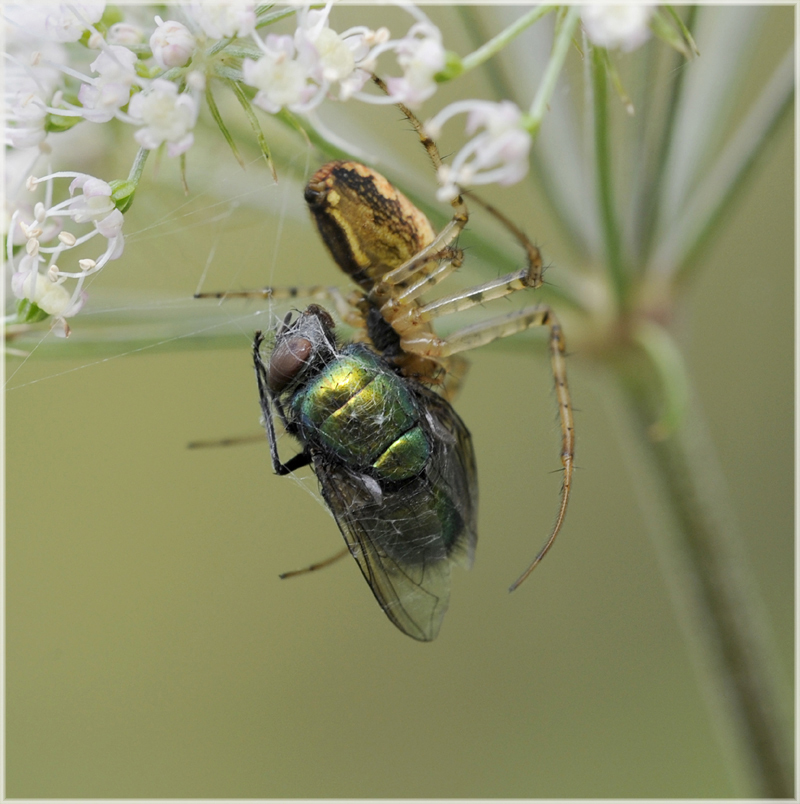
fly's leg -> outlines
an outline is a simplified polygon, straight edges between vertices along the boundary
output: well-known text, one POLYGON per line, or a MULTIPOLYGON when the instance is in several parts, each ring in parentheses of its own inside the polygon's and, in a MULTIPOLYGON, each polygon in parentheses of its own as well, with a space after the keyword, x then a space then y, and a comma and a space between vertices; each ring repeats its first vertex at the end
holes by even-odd
POLYGON ((253 349, 253 356, 263 420, 269 444, 273 468, 277 475, 286 475, 311 463, 311 455, 307 452, 300 452, 284 464, 279 457, 274 427, 274 419, 271 407, 275 407, 285 425, 285 417, 281 408, 272 397, 269 391, 267 377, 267 368, 260 354, 260 347, 264 339, 262 332, 257 330, 254 338, 253 349))
POLYGON ((187 444, 187 448, 192 449, 197 449, 236 446, 258 442, 263 443, 264 434, 261 432, 244 436, 230 437, 219 439, 192 441, 187 444))
POLYGON ((309 573, 328 567, 342 558, 350 554, 350 548, 346 546, 335 554, 321 561, 310 565, 302 569, 286 572, 279 575, 279 579, 285 579, 309 573))
MULTIPOLYGON (((311 455, 307 452, 298 453, 284 464, 280 460, 278 453, 273 420, 272 407, 274 407, 285 425, 285 415, 280 405, 270 394, 267 382, 267 370, 260 352, 260 347, 264 339, 262 334, 259 330, 255 335, 253 346, 253 354, 263 418, 269 443, 273 466, 275 473, 279 475, 288 474, 311 463, 311 455)), ((350 548, 346 547, 332 556, 320 562, 314 563, 303 569, 282 573, 279 577, 283 579, 300 575, 315 571, 331 565, 349 553, 350 548)))

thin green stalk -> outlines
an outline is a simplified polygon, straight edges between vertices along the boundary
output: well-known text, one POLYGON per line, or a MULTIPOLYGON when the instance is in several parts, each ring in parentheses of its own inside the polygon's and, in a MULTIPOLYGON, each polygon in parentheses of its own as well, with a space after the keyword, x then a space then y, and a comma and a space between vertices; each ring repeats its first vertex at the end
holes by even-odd
POLYGON ((781 694, 780 676, 767 625, 741 550, 724 488, 726 484, 714 459, 714 451, 695 405, 691 407, 683 425, 669 438, 654 442, 650 437, 653 392, 643 377, 642 365, 622 366, 621 377, 630 413, 634 439, 642 448, 672 522, 669 565, 680 577, 669 579, 690 632, 689 644, 705 656, 696 657, 706 670, 706 690, 721 718, 715 719, 722 741, 738 748, 735 769, 749 777, 757 797, 791 798, 794 794, 791 744, 782 711, 788 711, 786 696, 781 694))
POLYGON ((698 263, 697 258, 707 240, 713 233, 719 220, 729 208, 744 184, 759 156, 764 153, 767 144, 776 133, 782 121, 788 117, 794 102, 794 52, 790 48, 745 119, 709 171, 700 188, 685 207, 680 217, 658 245, 651 263, 655 271, 675 271, 678 280, 683 282, 698 263))
MULTIPOLYGON (((653 153, 654 159, 646 158, 647 172, 643 181, 641 201, 636 205, 636 226, 637 260, 644 264, 652 249, 654 236, 657 229, 658 201, 675 125, 676 117, 687 71, 679 68, 684 57, 676 51, 669 51, 671 71, 674 78, 669 84, 667 106, 663 121, 659 119, 657 128, 658 140, 645 156, 653 153)), ((687 13, 689 28, 693 27, 696 13, 696 6, 690 6, 687 13)), ((651 51, 651 58, 656 52, 654 47, 651 51)), ((644 120, 650 119, 645 115, 644 120)))
POLYGON ((534 138, 537 134, 551 99, 580 17, 580 6, 570 6, 561 26, 557 31, 550 59, 538 90, 529 110, 529 119, 527 127, 534 138))
POLYGON ((142 147, 138 150, 130 171, 127 181, 133 183, 135 187, 140 181, 147 158, 149 154, 149 150, 142 147))
POLYGON ((212 116, 224 138, 228 144, 235 158, 241 167, 244 168, 245 164, 231 135, 219 111, 211 91, 210 84, 206 88, 205 99, 212 116))
POLYGON ((654 321, 644 320, 638 326, 633 334, 634 341, 646 352, 661 384, 662 409, 659 420, 650 426, 649 433, 653 440, 659 441, 671 436, 679 429, 685 418, 689 401, 689 386, 685 363, 681 352, 668 330, 654 321))
POLYGON ((557 6, 547 6, 543 5, 535 8, 521 17, 483 45, 461 60, 459 74, 463 74, 479 66, 504 49, 512 40, 526 29, 555 9, 557 6))
MULTIPOLYGON (((692 23, 685 24, 680 16, 672 5, 667 5, 665 8, 667 13, 671 18, 695 56, 699 56, 700 54, 691 32, 692 23)), ((694 15, 695 7, 689 7, 690 20, 694 15)))
MULTIPOLYGON (((554 180, 555 173, 545 168, 546 154, 537 148, 533 148, 530 153, 531 171, 530 175, 535 192, 547 206, 547 210, 560 227, 565 241, 570 243, 579 254, 579 262, 587 262, 589 258, 589 248, 585 235, 577 221, 573 199, 565 197, 557 191, 554 180)), ((514 52, 507 54, 506 60, 495 60, 486 64, 484 72, 492 88, 494 97, 514 99, 518 106, 522 106, 519 83, 509 79, 508 71, 504 69, 507 64, 514 63, 514 52)), ((467 33, 473 43, 485 40, 485 28, 474 7, 458 6, 458 10, 467 33)))
POLYGON ((262 154, 270 168, 274 182, 278 180, 276 171, 267 142, 257 118, 252 108, 250 101, 239 83, 234 81, 227 81, 230 87, 239 101, 245 112, 262 154))
POLYGON ((623 264, 620 231, 615 208, 610 146, 610 126, 608 116, 608 106, 605 55, 603 50, 591 47, 591 67, 594 115, 594 139, 598 197, 606 255, 606 260, 612 285, 618 304, 624 308, 626 301, 628 279, 623 264))

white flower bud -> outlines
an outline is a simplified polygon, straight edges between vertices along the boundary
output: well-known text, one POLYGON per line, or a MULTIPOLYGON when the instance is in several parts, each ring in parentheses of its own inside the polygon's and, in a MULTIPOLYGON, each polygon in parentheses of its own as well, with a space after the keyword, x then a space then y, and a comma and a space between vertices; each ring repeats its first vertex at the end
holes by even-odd
POLYGON ((107 40, 109 45, 116 45, 127 46, 141 44, 144 40, 144 34, 140 28, 132 24, 123 22, 113 24, 109 30, 107 40))
POLYGON ((196 40, 186 26, 179 22, 171 20, 164 22, 159 17, 155 17, 158 26, 150 38, 149 43, 156 63, 164 69, 184 66, 189 62, 196 47, 196 40))
POLYGON ((639 4, 611 5, 599 4, 582 7, 581 16, 582 24, 588 38, 595 46, 607 48, 619 48, 626 53, 642 45, 650 36, 649 22, 653 12, 653 7, 639 4))

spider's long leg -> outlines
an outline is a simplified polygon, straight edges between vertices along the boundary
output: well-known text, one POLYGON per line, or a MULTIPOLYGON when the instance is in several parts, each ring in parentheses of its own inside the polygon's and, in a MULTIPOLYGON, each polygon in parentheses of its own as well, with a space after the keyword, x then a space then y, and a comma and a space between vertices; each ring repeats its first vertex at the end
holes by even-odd
POLYGON ((403 264, 385 274, 369 293, 370 298, 379 304, 384 300, 391 297, 393 288, 399 284, 412 279, 418 274, 429 275, 433 272, 428 267, 431 263, 444 259, 460 263, 461 250, 449 247, 467 223, 469 214, 459 195, 452 203, 456 211, 452 219, 428 245, 403 264))
MULTIPOLYGON (((402 265, 387 273, 376 285, 370 295, 376 302, 391 297, 391 288, 420 272, 427 273, 425 266, 433 260, 455 240, 468 222, 469 213, 461 195, 457 195, 450 202, 454 212, 453 217, 430 243, 412 258, 402 265)), ((398 102, 398 107, 407 118, 417 133, 437 172, 443 164, 436 144, 425 132, 421 123, 414 113, 403 104, 398 102)), ((385 83, 377 76, 373 75, 373 80, 378 87, 387 94, 389 94, 385 83)))
MULTIPOLYGON (((535 277, 534 287, 540 287, 542 283, 543 266, 539 249, 530 240, 527 235, 506 216, 495 207, 470 190, 463 190, 463 194, 475 201, 501 223, 517 240, 526 252, 531 272, 535 277)), ((402 103, 396 103, 398 107, 403 113, 417 133, 437 173, 444 164, 435 141, 426 132, 421 122, 411 110, 402 103)), ((466 224, 469 215, 461 194, 451 201, 456 213, 449 225, 453 230, 461 209, 466 217, 446 243, 451 243, 466 224)), ((384 82, 373 74, 373 82, 388 95, 388 90, 384 82)), ((429 248, 438 242, 440 246, 446 244, 442 237, 447 228, 447 226, 429 248)))
POLYGON ((351 300, 336 286, 311 285, 311 286, 277 287, 267 287, 249 290, 238 290, 196 293, 193 298, 200 299, 214 298, 221 300, 240 298, 255 299, 288 300, 296 298, 331 302, 341 319, 349 325, 360 328, 364 326, 363 318, 356 313, 351 300))
POLYGON ((382 314, 401 337, 409 335, 414 330, 436 318, 469 309, 475 306, 507 296, 517 291, 535 287, 540 276, 535 267, 527 267, 489 281, 481 285, 458 291, 420 306, 394 305, 395 310, 388 303, 382 307, 382 314))
POLYGON ((331 565, 350 553, 350 549, 347 546, 328 558, 310 565, 304 568, 279 574, 279 578, 285 579, 313 572, 331 565))
POLYGON ((455 250, 451 258, 439 264, 431 273, 427 274, 397 294, 390 302, 406 304, 416 299, 447 278, 463 264, 463 253, 459 250, 455 250))
POLYGON ((560 506, 551 532, 544 545, 529 566, 510 588, 512 592, 527 578, 551 547, 564 521, 569 497, 574 466, 574 455, 575 445, 573 416, 567 380, 565 355, 566 349, 563 334, 559 323, 551 308, 545 305, 537 305, 458 330, 446 340, 437 339, 431 340, 429 335, 424 334, 419 338, 400 341, 405 351, 432 357, 446 357, 487 344, 494 340, 512 335, 536 326, 544 326, 550 329, 549 347, 562 436, 561 459, 564 470, 560 506))
MULTIPOLYGON (((408 107, 398 101, 396 104, 409 121, 417 133, 423 146, 426 150, 437 173, 443 163, 438 148, 432 138, 427 135, 422 124, 416 116, 408 107)), ((386 94, 390 94, 384 81, 378 76, 373 74, 372 77, 374 83, 386 94)))
POLYGON ((544 268, 539 248, 533 244, 525 233, 512 221, 495 207, 484 200, 478 195, 472 191, 461 191, 468 197, 476 202, 499 221, 515 238, 525 250, 529 266, 531 281, 531 287, 536 288, 541 287, 544 268))

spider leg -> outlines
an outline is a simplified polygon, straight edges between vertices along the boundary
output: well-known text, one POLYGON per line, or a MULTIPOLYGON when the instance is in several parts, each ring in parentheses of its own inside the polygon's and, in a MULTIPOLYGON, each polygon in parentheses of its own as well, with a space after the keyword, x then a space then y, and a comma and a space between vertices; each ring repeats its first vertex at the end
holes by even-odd
POLYGON ((357 328, 364 328, 364 319, 355 309, 353 296, 360 298, 358 293, 346 295, 336 286, 311 285, 278 288, 269 286, 260 289, 195 293, 194 298, 198 299, 215 298, 221 300, 236 298, 286 300, 298 298, 303 299, 326 301, 331 303, 344 323, 357 328))
POLYGON ((369 294, 369 298, 379 305, 392 296, 392 289, 398 285, 413 279, 418 273, 425 277, 435 273, 434 265, 444 258, 454 264, 451 270, 455 270, 462 262, 462 250, 450 246, 468 221, 469 213, 459 195, 452 203, 456 211, 452 219, 431 242, 403 264, 383 275, 380 281, 376 282, 369 294))
MULTIPOLYGON (((540 251, 530 240, 525 233, 500 211, 471 190, 462 190, 462 194, 470 198, 476 202, 494 217, 513 235, 526 251, 528 262, 535 279, 533 287, 541 287, 543 268, 540 251)), ((416 259, 429 253, 438 245, 440 247, 453 241, 468 222, 468 211, 461 194, 450 202, 456 211, 453 219, 430 245, 416 259)), ((425 131, 423 124, 409 108, 401 103, 397 103, 398 108, 402 111, 416 132, 431 161, 437 174, 444 164, 435 141, 425 131)), ((373 81, 384 93, 389 94, 386 84, 378 76, 372 75, 373 81)), ((409 263, 401 267, 395 270, 401 272, 409 263)), ((391 273, 383 279, 389 280, 391 273)))
POLYGON ((526 252, 528 263, 530 270, 531 287, 538 288, 543 284, 543 275, 544 269, 539 248, 533 244, 525 233, 512 221, 495 207, 484 200, 471 190, 466 190, 462 193, 476 202, 499 221, 507 230, 511 232, 526 252))
POLYGON ((466 310, 478 305, 507 296, 516 291, 537 287, 536 283, 540 276, 536 266, 529 266, 479 285, 452 293, 423 305, 405 305, 391 301, 386 303, 381 309, 382 314, 403 340, 412 332, 423 328, 434 318, 466 310))
POLYGON ((503 338, 534 327, 543 326, 550 329, 549 346, 562 437, 561 460, 564 470, 560 504, 554 525, 548 538, 529 566, 510 588, 512 592, 527 578, 551 547, 564 521, 570 492, 574 463, 575 444, 573 416, 567 380, 565 355, 566 347, 561 327, 552 309, 545 305, 536 305, 466 327, 454 333, 446 339, 440 339, 428 332, 420 332, 415 337, 401 340, 402 348, 408 352, 419 354, 432 359, 443 358, 487 344, 496 339, 503 338))

